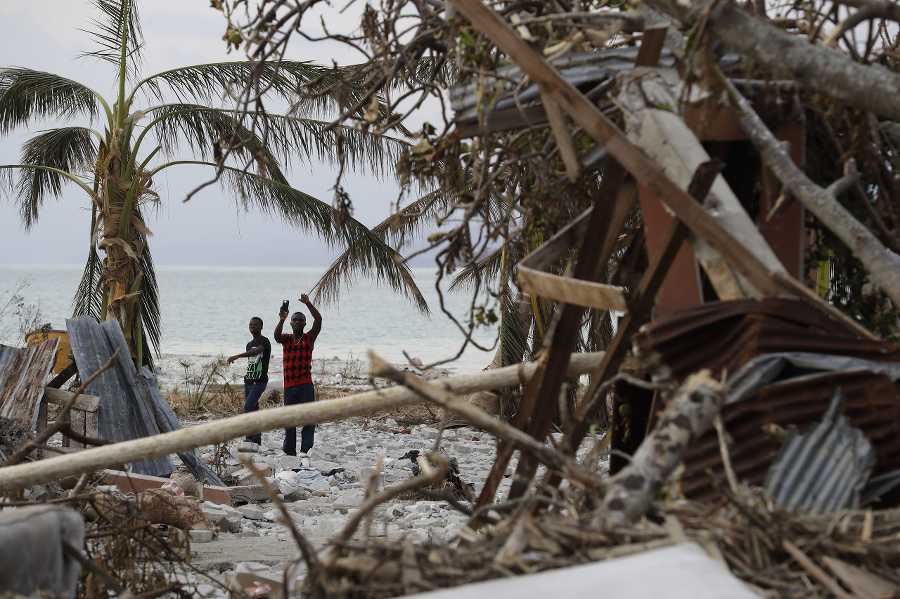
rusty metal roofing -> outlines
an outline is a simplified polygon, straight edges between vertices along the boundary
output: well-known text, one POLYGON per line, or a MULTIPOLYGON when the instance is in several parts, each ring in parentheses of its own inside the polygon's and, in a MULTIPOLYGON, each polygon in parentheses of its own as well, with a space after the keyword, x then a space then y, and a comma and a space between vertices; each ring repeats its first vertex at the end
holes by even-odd
POLYGON ((715 377, 736 372, 754 357, 767 353, 800 351, 856 357, 874 361, 900 361, 900 346, 861 338, 847 325, 811 308, 797 299, 780 297, 757 300, 748 299, 702 304, 647 324, 632 337, 633 351, 658 377, 679 380, 703 368, 710 369, 715 377))
MULTIPOLYGON (((900 470, 900 394, 890 374, 876 370, 858 369, 806 374, 768 384, 738 400, 726 404, 721 411, 722 421, 730 439, 729 450, 731 462, 738 479, 753 485, 761 485, 789 427, 793 425, 804 435, 813 424, 823 419, 835 389, 839 388, 844 396, 843 411, 851 426, 860 429, 873 447, 877 461, 873 469, 874 476, 900 470)), ((716 432, 710 431, 700 437, 689 449, 684 459, 685 469, 681 482, 683 491, 688 498, 709 499, 718 495, 716 486, 725 476, 716 432)), ((822 356, 824 362, 832 356, 822 356)))
POLYGON ((781 505, 791 512, 809 514, 823 514, 845 509, 859 508, 861 493, 865 487, 876 458, 872 446, 860 429, 852 427, 842 412, 842 393, 836 389, 831 403, 821 421, 810 426, 805 435, 799 434, 796 426, 792 425, 765 477, 764 486, 781 505))
POLYGON ((55 338, 38 345, 19 349, 2 346, 3 367, 0 376, 0 416, 13 420, 32 431, 36 426, 39 404, 43 394, 45 381, 55 361, 59 340, 55 338))

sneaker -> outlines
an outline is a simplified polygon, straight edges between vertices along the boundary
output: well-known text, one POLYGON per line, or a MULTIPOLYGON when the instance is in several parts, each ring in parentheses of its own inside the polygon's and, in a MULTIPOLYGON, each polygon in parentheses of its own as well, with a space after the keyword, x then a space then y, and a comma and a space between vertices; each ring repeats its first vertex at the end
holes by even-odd
POLYGON ((259 444, 246 440, 244 440, 239 443, 238 450, 240 452, 259 452, 259 444))

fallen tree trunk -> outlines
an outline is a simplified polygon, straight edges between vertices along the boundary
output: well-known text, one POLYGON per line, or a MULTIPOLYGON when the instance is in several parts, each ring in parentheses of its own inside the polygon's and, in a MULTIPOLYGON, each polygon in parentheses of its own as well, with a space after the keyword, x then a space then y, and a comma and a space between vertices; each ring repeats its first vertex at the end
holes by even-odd
POLYGON ((646 438, 632 457, 630 463, 618 474, 611 478, 602 509, 598 517, 609 523, 622 524, 632 524, 638 521, 648 510, 662 485, 681 462, 685 452, 696 439, 711 426, 726 398, 725 386, 711 378, 709 371, 703 370, 688 377, 671 401, 660 423, 650 436, 646 438))
MULTIPOLYGON (((257 411, 159 435, 122 442, 63 456, 0 469, 0 490, 7 491, 115 465, 154 458, 207 445, 219 443, 269 430, 338 420, 427 401, 417 393, 404 387, 393 387, 326 401, 257 411)), ((432 382, 458 394, 463 394, 525 383, 533 375, 536 364, 526 363, 495 370, 446 378, 432 382)), ((599 367, 603 352, 573 354, 567 372, 570 377, 589 373, 599 367)))
POLYGON ((693 25, 704 19, 706 28, 736 52, 744 56, 752 63, 767 70, 771 77, 793 80, 807 90, 894 121, 900 120, 900 104, 896 100, 900 92, 900 75, 880 65, 866 65, 855 62, 845 55, 833 50, 823 51, 822 47, 807 42, 807 36, 791 35, 766 23, 737 5, 729 3, 717 3, 713 0, 686 2, 678 0, 650 0, 649 5, 659 11, 671 16, 688 25, 693 25))
MULTIPOLYGON (((793 162, 784 144, 777 140, 748 102, 729 81, 722 81, 726 86, 732 109, 743 130, 759 152, 764 163, 799 202, 836 235, 866 267, 872 280, 890 297, 895 306, 900 306, 900 258, 881 243, 875 235, 838 202, 837 197, 846 183, 840 179, 827 189, 817 185, 793 162)), ((855 182, 855 178, 845 175, 846 182, 855 182)))

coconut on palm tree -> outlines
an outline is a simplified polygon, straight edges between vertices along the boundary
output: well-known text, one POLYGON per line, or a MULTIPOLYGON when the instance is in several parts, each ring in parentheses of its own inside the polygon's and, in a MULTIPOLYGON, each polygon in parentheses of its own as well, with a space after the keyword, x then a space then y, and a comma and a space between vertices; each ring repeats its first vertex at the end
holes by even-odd
POLYGON ((75 184, 92 208, 87 263, 73 303, 74 314, 91 314, 100 319, 118 318, 136 360, 145 364, 160 344, 160 318, 156 280, 147 239, 152 234, 144 218, 147 207, 161 200, 152 183, 157 173, 184 165, 203 165, 247 208, 274 215, 337 246, 354 247, 362 263, 373 265, 372 275, 414 298, 422 297, 394 249, 360 223, 336 212, 331 206, 291 186, 282 170, 294 159, 334 162, 383 177, 406 142, 345 127, 332 127, 320 120, 331 110, 351 106, 366 90, 334 86, 343 76, 342 70, 294 60, 256 66, 268 104, 290 107, 284 115, 263 113, 260 130, 243 129, 223 101, 234 87, 247 78, 254 65, 249 62, 227 62, 181 67, 141 78, 139 69, 143 38, 135 0, 93 0, 101 15, 95 22, 97 50, 86 54, 113 64, 116 93, 112 101, 88 87, 66 77, 19 67, 0 69, 0 136, 39 120, 52 120, 54 127, 34 135, 23 144, 20 164, 0 165, 5 189, 13 195, 26 231, 34 225, 49 198, 61 199, 75 184), (295 90, 311 83, 336 92, 306 99, 295 90))

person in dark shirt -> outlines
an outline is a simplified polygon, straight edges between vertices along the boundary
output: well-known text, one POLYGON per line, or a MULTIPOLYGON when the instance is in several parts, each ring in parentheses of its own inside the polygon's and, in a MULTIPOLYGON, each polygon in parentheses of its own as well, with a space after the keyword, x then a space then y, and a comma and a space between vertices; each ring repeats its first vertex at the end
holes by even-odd
MULTIPOLYGON (((233 363, 237 358, 248 357, 248 364, 244 379, 245 402, 243 412, 248 413, 259 410, 259 399, 266 387, 268 380, 268 370, 271 353, 271 345, 269 340, 261 334, 264 322, 258 316, 250 319, 249 328, 252 338, 246 345, 246 352, 231 356, 226 360, 229 364, 233 363)), ((247 436, 245 440, 257 444, 261 444, 261 434, 247 436)))
MULTIPOLYGON (((314 402, 315 392, 311 376, 312 354, 315 342, 321 330, 322 319, 321 315, 311 302, 307 294, 303 294, 299 300, 307 306, 314 322, 310 330, 305 333, 306 317, 302 312, 295 312, 290 318, 291 334, 282 334, 283 325, 288 315, 288 310, 280 310, 279 315, 280 319, 274 331, 274 338, 276 342, 283 345, 284 395, 284 406, 314 402)), ((288 455, 297 455, 297 427, 285 428, 285 438, 283 446, 284 453, 288 455)), ((301 436, 300 452, 305 454, 312 448, 314 441, 315 424, 309 424, 302 427, 301 436)))

